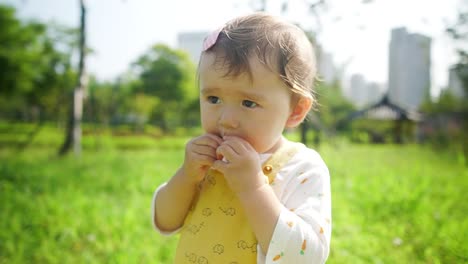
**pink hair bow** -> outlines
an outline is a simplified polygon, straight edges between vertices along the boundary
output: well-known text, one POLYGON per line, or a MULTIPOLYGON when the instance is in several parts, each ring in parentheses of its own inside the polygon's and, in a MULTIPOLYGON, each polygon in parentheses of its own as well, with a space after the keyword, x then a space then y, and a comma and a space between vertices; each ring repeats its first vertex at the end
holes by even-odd
POLYGON ((206 37, 203 43, 203 51, 207 51, 209 49, 213 46, 214 46, 218 39, 219 35, 223 28, 220 28, 215 30, 206 37))

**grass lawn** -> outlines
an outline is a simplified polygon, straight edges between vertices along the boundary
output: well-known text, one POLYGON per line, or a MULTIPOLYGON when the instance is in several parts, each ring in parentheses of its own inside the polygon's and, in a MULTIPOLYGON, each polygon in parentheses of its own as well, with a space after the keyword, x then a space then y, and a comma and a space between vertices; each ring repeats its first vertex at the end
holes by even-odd
MULTIPOLYGON (((45 127, 25 151, 15 151, 14 146, 23 139, 26 128, 17 126, 13 129, 3 123, 0 127, 0 263, 172 263, 177 237, 163 237, 153 231, 150 214, 151 197, 155 188, 170 177, 181 161, 186 137, 167 137, 158 139, 149 137, 85 136, 83 155, 77 159, 71 155, 59 159, 56 154, 62 135, 50 127, 45 127)), ((322 145, 318 150, 328 165, 332 176, 333 228, 331 254, 328 263, 468 263, 468 245, 465 241, 468 234, 467 206, 468 172, 464 158, 449 151, 437 152, 423 146, 413 145, 354 145, 343 142, 322 145)))

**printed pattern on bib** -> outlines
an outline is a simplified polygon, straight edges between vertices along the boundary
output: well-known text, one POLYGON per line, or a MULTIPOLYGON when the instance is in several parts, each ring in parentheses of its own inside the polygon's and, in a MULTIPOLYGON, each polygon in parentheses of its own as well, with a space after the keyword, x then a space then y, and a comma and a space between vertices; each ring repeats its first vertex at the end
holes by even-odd
MULTIPOLYGON (((236 196, 229 188, 223 176, 220 172, 210 169, 200 187, 198 199, 194 204, 185 220, 184 226, 182 230, 178 246, 174 263, 212 264, 215 263, 256 263, 257 259, 257 240, 248 222, 240 202, 236 196)), ((274 177, 281 167, 297 152, 298 148, 294 145, 286 148, 282 148, 275 153, 267 160, 263 166, 263 170, 268 179, 270 184, 274 184, 274 177)))

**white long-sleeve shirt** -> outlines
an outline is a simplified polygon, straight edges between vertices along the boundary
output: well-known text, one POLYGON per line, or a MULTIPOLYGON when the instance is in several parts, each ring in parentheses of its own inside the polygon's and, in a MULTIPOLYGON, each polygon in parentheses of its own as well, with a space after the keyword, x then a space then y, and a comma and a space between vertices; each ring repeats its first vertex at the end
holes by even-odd
MULTIPOLYGON (((271 186, 283 206, 266 255, 262 251, 259 245, 257 249, 257 263, 261 264, 294 263, 324 263, 328 257, 331 237, 331 199, 329 170, 317 152, 304 146, 301 150, 292 157, 278 172, 271 186)), ((154 214, 155 198, 160 188, 166 184, 164 183, 156 189, 154 193, 152 207, 152 217, 154 214)), ((266 161, 272 154, 259 154, 262 162, 266 161)), ((178 232, 178 230, 169 233, 161 231, 158 227, 154 226, 161 234, 168 235, 178 232)))

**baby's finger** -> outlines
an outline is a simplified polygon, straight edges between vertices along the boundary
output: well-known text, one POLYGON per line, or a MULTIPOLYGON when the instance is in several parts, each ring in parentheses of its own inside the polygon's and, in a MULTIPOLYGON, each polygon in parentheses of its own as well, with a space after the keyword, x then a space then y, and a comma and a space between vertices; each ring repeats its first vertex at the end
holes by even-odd
POLYGON ((207 134, 198 138, 193 141, 193 144, 199 146, 209 146, 213 148, 216 148, 223 142, 221 138, 211 134, 207 134))
POLYGON ((217 145, 222 144, 223 140, 222 138, 217 135, 209 133, 208 133, 206 134, 205 135, 205 136, 213 140, 217 143, 219 144, 217 145))
POLYGON ((227 144, 223 144, 217 148, 216 153, 217 157, 223 156, 222 157, 229 162, 230 161, 236 158, 238 155, 234 150, 232 147, 227 144))
POLYGON ((223 138, 226 140, 223 142, 223 146, 225 144, 231 146, 238 155, 241 155, 247 151, 251 149, 250 144, 246 141, 241 138, 237 137, 235 137, 229 136, 231 137, 227 137, 223 138))
POLYGON ((211 166, 216 160, 214 157, 206 155, 199 154, 195 153, 193 158, 196 159, 197 163, 198 164, 207 166, 211 166))
POLYGON ((208 156, 214 158, 216 158, 216 149, 210 146, 202 145, 195 145, 191 150, 191 152, 195 153, 199 155, 203 155, 208 156))

